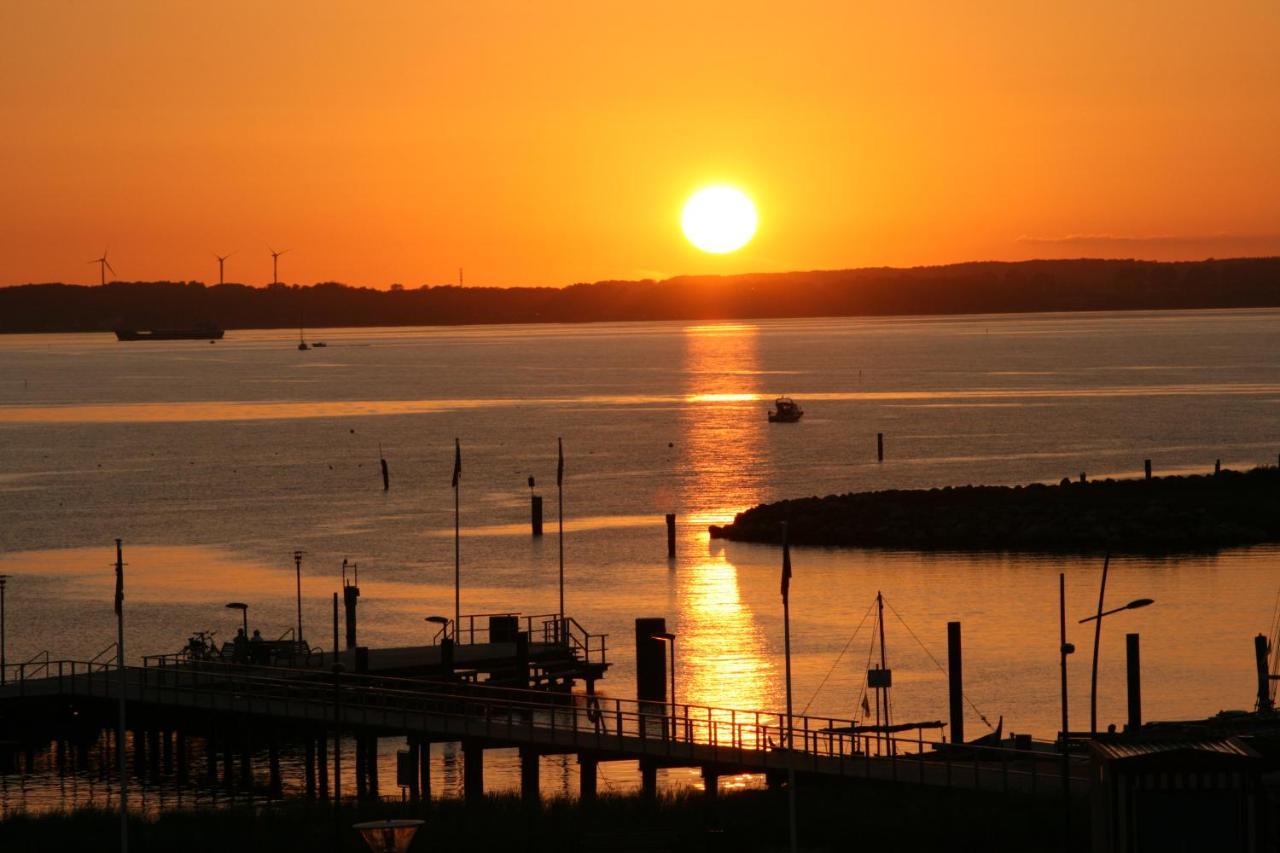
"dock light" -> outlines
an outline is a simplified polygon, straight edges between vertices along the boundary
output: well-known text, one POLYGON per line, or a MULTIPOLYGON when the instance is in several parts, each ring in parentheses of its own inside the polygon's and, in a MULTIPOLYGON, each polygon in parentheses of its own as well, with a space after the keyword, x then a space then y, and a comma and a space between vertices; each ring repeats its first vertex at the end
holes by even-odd
POLYGON ((246 638, 248 637, 247 616, 248 604, 241 602, 232 602, 225 605, 225 608, 239 610, 242 612, 243 627, 246 638))
POLYGON ((1079 620, 1079 624, 1101 619, 1103 617, 1127 610, 1143 608, 1155 603, 1153 599, 1147 598, 1142 598, 1134 600, 1123 606, 1084 618, 1079 620))
POLYGON ((425 822, 420 819, 387 819, 354 824, 353 828, 358 832, 373 853, 404 853, 408 850, 417 831, 425 822))
POLYGON ((424 617, 424 621, 442 626, 445 638, 448 639, 449 635, 448 628, 450 621, 447 617, 436 615, 424 617))

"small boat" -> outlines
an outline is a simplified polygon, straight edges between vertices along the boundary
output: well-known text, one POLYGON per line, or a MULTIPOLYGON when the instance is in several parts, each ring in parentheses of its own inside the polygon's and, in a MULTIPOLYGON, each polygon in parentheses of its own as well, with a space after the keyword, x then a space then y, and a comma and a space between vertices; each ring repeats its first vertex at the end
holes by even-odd
POLYGON ((787 397, 780 397, 775 400, 774 409, 768 413, 768 422, 773 423, 794 423, 799 421, 804 413, 801 407, 793 400, 787 397))
POLYGON ((311 347, 314 348, 323 348, 327 347, 327 343, 322 341, 312 342, 311 347))

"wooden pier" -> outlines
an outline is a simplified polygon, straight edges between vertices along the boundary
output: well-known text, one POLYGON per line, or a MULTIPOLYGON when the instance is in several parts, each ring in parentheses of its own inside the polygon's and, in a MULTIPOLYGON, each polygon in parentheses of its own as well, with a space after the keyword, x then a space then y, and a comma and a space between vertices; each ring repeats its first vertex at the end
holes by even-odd
POLYGON ((1065 783, 1071 796, 1083 796, 1089 784, 1085 760, 1072 758, 1065 779, 1061 755, 1050 750, 978 747, 883 734, 853 732, 854 721, 801 715, 792 718, 793 749, 788 749, 785 714, 603 697, 591 694, 505 688, 467 682, 451 683, 310 669, 293 670, 208 663, 127 667, 123 675, 114 664, 65 660, 43 663, 39 672, 13 666, 0 693, 0 740, 20 741, 29 750, 64 741, 91 740, 114 725, 116 702, 122 689, 128 703, 136 768, 174 761, 180 779, 195 772, 189 765, 191 739, 203 739, 208 777, 234 779, 237 760, 242 778, 251 778, 251 753, 268 745, 271 789, 281 788, 278 753, 285 746, 304 749, 308 796, 330 797, 329 768, 343 757, 327 745, 355 739, 357 797, 378 797, 377 739, 402 738, 419 770, 408 790, 411 797, 430 796, 423 746, 435 742, 459 742, 464 759, 464 792, 469 800, 484 795, 484 751, 497 748, 519 748, 523 796, 532 801, 539 797, 538 756, 570 753, 578 756, 581 797, 594 797, 600 761, 639 761, 644 795, 655 796, 658 767, 696 767, 702 771, 710 795, 720 775, 763 772, 773 780, 793 770, 804 783, 861 780, 1062 797, 1065 783))

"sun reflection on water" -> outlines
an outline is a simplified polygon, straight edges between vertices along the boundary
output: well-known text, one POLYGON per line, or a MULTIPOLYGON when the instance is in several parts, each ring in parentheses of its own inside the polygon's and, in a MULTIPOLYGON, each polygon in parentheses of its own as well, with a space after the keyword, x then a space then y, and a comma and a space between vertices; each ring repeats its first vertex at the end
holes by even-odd
POLYGON ((691 327, 685 336, 686 400, 694 404, 683 414, 682 502, 689 520, 698 529, 698 556, 679 565, 677 632, 680 638, 677 668, 680 701, 723 708, 759 708, 767 705, 768 685, 775 668, 764 654, 765 645, 756 616, 740 595, 737 567, 727 559, 722 549, 710 549, 705 531, 709 523, 722 523, 760 500, 760 465, 767 450, 762 430, 768 425, 759 405, 757 335, 754 327, 735 325, 728 327, 691 327))

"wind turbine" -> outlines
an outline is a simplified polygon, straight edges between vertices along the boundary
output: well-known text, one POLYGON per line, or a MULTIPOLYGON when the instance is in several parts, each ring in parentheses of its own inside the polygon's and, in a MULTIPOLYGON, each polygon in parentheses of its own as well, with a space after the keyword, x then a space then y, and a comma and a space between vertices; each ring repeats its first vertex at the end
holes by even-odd
POLYGON ((100 265, 100 284, 105 285, 105 271, 110 270, 114 276, 118 273, 111 266, 107 258, 107 249, 104 249, 103 255, 98 259, 91 260, 87 263, 100 265))
POLYGON ((278 252, 270 247, 268 247, 273 260, 273 285, 278 284, 278 258, 289 251, 291 249, 286 249, 278 252))
POLYGON ((233 252, 225 256, 220 256, 214 253, 219 265, 219 286, 224 283, 223 276, 225 260, 232 256, 235 253, 233 252))

